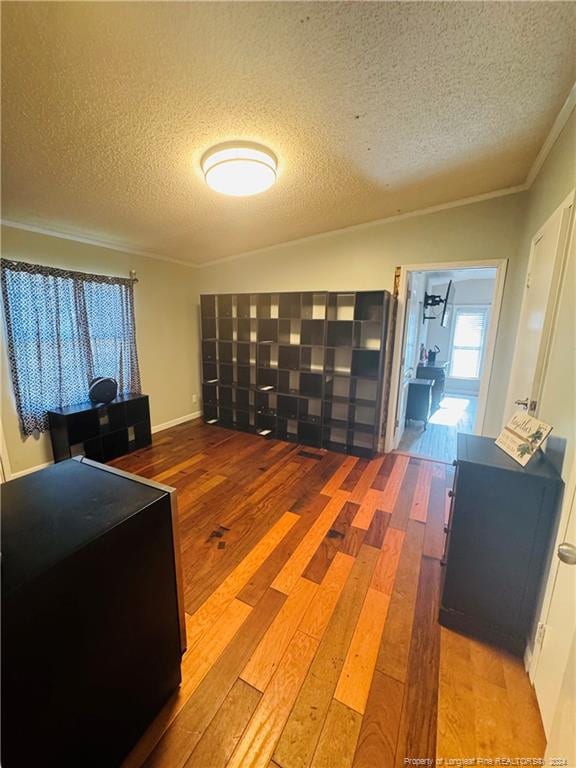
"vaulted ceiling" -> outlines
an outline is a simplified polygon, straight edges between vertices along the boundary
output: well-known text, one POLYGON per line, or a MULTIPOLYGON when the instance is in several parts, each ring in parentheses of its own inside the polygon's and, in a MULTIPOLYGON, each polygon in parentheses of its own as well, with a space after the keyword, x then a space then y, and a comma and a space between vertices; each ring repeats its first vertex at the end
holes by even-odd
POLYGON ((576 77, 576 4, 560 2, 135 2, 2 2, 3 169, 3 218, 17 222, 95 238, 118 246, 201 264, 240 252, 522 184, 576 77), (208 189, 200 173, 199 159, 209 146, 232 139, 254 140, 270 147, 279 157, 279 180, 270 191, 252 198, 227 198, 208 189))

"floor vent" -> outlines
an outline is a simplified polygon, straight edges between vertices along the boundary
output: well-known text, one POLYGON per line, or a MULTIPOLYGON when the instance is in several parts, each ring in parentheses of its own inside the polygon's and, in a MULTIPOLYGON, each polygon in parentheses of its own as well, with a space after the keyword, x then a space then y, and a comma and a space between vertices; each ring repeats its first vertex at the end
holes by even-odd
POLYGON ((309 458, 317 460, 321 460, 323 457, 323 455, 313 453, 303 450, 298 452, 298 455, 307 458, 309 458))

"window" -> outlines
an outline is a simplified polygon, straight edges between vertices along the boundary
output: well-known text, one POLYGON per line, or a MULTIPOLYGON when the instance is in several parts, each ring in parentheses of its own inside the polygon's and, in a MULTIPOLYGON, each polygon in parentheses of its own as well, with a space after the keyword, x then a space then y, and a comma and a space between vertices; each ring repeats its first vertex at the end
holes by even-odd
POLYGON ((24 436, 48 430, 46 411, 87 401, 90 381, 99 376, 117 379, 119 394, 140 393, 140 378, 135 338, 132 280, 68 271, 2 259, 2 296, 5 316, 8 354, 17 410, 24 436))
POLYGON ((481 369, 488 314, 488 307, 457 307, 455 311, 449 377, 472 379, 479 378, 481 369))

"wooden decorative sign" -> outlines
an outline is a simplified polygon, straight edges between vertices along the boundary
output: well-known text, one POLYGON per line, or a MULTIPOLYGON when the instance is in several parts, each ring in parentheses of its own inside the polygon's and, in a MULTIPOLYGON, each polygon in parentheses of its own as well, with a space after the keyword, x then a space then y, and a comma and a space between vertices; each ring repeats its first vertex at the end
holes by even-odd
POLYGON ((528 415, 523 411, 518 411, 511 418, 495 441, 497 445, 522 466, 526 466, 532 457, 552 430, 551 426, 528 415))

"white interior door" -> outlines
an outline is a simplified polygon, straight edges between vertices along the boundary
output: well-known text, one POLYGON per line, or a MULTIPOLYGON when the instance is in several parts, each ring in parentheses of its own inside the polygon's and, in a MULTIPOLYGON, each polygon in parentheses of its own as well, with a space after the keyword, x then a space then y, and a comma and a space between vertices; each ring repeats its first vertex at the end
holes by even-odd
POLYGON ((538 413, 538 403, 553 317, 553 310, 559 288, 573 206, 573 193, 554 213, 533 239, 532 244, 511 372, 504 418, 506 423, 515 410, 523 408, 533 415, 538 413))
POLYGON ((409 380, 416 376, 416 369, 418 353, 419 328, 418 323, 422 321, 418 296, 414 283, 414 275, 409 272, 407 276, 407 293, 402 350, 402 359, 401 363, 394 444, 397 448, 404 430, 409 380))
POLYGON ((563 685, 576 626, 576 518, 574 485, 571 487, 571 497, 567 501, 569 511, 567 524, 559 538, 559 544, 552 567, 555 577, 549 610, 546 618, 544 636, 533 680, 547 738, 550 738, 556 713, 561 703, 560 699, 561 695, 574 698, 575 679, 571 687, 563 685))

